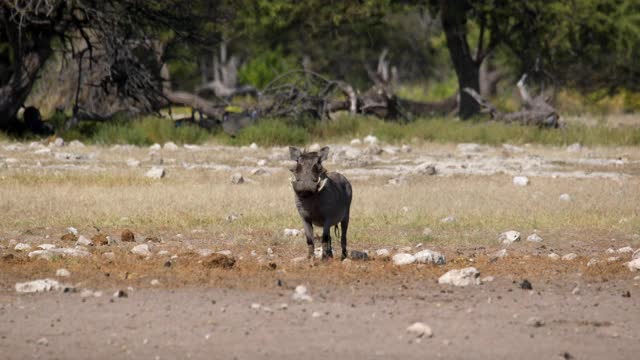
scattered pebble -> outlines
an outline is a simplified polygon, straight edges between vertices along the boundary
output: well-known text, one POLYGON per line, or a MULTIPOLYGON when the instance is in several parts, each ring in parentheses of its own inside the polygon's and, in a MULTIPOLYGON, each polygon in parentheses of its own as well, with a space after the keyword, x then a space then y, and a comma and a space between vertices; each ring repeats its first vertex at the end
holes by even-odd
POLYGON ((310 302, 314 299, 308 294, 308 290, 306 286, 302 285, 297 285, 292 296, 292 299, 296 301, 303 301, 310 302))
POLYGON ((441 223, 451 223, 456 221, 456 217, 452 215, 450 215, 446 217, 441 219, 441 223))
POLYGON ((495 280, 494 276, 487 276, 481 279, 481 283, 485 283, 492 282, 495 280))
POLYGON ((171 142, 167 142, 163 145, 163 149, 166 150, 171 151, 175 151, 179 149, 179 148, 175 143, 171 142))
POLYGON ((407 265, 414 263, 416 259, 413 255, 404 253, 398 253, 400 254, 395 254, 392 258, 393 263, 398 266, 407 265))
POLYGON ((446 262, 445 256, 440 253, 427 249, 425 249, 413 255, 417 263, 432 263, 438 265, 444 265, 446 262))
POLYGON ((569 194, 565 193, 564 193, 559 196, 559 200, 568 202, 571 201, 571 196, 569 194))
POLYGON ((56 245, 52 244, 42 244, 37 246, 38 249, 45 250, 55 249, 56 247, 56 245))
POLYGON ((594 258, 591 258, 587 263, 587 267, 590 267, 594 266, 598 264, 598 260, 594 258))
POLYGON ((501 258, 508 256, 508 254, 507 249, 502 249, 498 251, 494 254, 494 257, 501 258))
POLYGON ((362 143, 360 139, 353 139, 350 141, 350 145, 354 146, 361 145, 361 143, 362 143))
POLYGON ((158 286, 160 285, 160 281, 157 279, 152 279, 150 282, 151 285, 154 286, 158 286))
POLYGON ((388 249, 384 248, 382 249, 377 249, 375 253, 377 258, 386 259, 390 258, 390 252, 388 249))
POLYGON ((525 176, 515 176, 513 179, 513 184, 519 186, 527 186, 529 183, 529 179, 525 176))
POLYGON ((577 255, 574 253, 569 253, 563 256, 562 255, 562 260, 567 261, 571 261, 577 258, 577 255))
POLYGON ((262 307, 261 306, 259 303, 252 303, 251 305, 251 309, 258 310, 262 307))
POLYGON ((616 252, 621 254, 626 253, 633 253, 634 251, 634 249, 628 246, 627 246, 620 248, 616 250, 616 252))
POLYGON ((241 173, 233 173, 231 177, 231 183, 234 184, 241 184, 245 183, 245 180, 241 173))
POLYGON ((632 271, 636 271, 640 270, 640 258, 637 258, 627 263, 627 267, 632 271))
POLYGON ((572 293, 574 295, 578 295, 580 292, 580 288, 577 286, 573 288, 572 293))
POLYGON ((115 258, 115 253, 111 252, 105 252, 107 253, 103 253, 102 256, 103 257, 106 259, 110 260, 114 260, 115 258))
POLYGON ((285 228, 284 231, 284 236, 291 237, 295 237, 301 234, 302 232, 301 230, 297 229, 291 229, 285 228))
POLYGON ((369 136, 364 137, 363 141, 365 144, 374 145, 378 143, 378 139, 377 137, 372 135, 367 135, 369 136))
POLYGON ((535 327, 541 327, 545 325, 545 321, 537 317, 531 317, 526 321, 526 325, 528 326, 535 327))
POLYGON ((131 168, 139 167, 141 163, 141 162, 135 159, 131 158, 130 158, 126 160, 126 163, 128 167, 133 167, 131 168))
POLYGON ((543 241, 542 237, 540 237, 537 233, 533 233, 527 237, 527 241, 534 242, 541 242, 543 241))
POLYGON ((310 315, 314 318, 322 317, 320 316, 323 314, 319 313, 321 312, 315 311, 310 315))
POLYGON ((498 240, 503 244, 507 244, 508 245, 520 240, 521 236, 520 232, 512 230, 511 231, 507 231, 503 233, 500 235, 498 240))
POLYGON ((254 150, 258 149, 260 147, 254 142, 249 145, 249 149, 254 150))
POLYGON ((437 174, 437 170, 435 165, 431 163, 422 163, 414 168, 413 171, 414 173, 422 175, 426 175, 430 176, 435 175, 437 174))
POLYGON ((531 282, 526 279, 524 279, 519 285, 520 288, 524 290, 532 290, 533 288, 531 282))
POLYGON ((56 270, 56 276, 61 277, 68 277, 72 274, 69 271, 69 270, 62 268, 56 270))
POLYGON ((439 284, 447 284, 457 286, 480 285, 480 272, 476 268, 472 267, 466 267, 468 268, 450 270, 439 278, 438 281, 439 284))
POLYGON ((607 262, 617 262, 621 260, 621 258, 617 256, 607 257, 607 262))
POLYGON ((48 346, 49 342, 47 338, 43 337, 41 338, 39 338, 36 342, 37 345, 44 346, 48 346))
POLYGON ((113 297, 118 298, 127 298, 128 296, 127 292, 126 292, 123 290, 117 290, 113 295, 113 297))
POLYGON ((572 144, 567 146, 567 152, 573 152, 571 153, 580 152, 582 149, 582 145, 579 143, 574 143, 572 144))
POLYGON ((160 179, 164 177, 165 177, 166 173, 164 168, 159 166, 153 166, 152 168, 145 173, 145 176, 152 179, 160 179))
POLYGON ((349 257, 352 260, 360 260, 364 261, 369 260, 369 257, 367 253, 362 251, 352 250, 349 257))
POLYGON ((149 147, 149 150, 152 151, 157 151, 161 150, 161 145, 157 143, 155 143, 149 147))
POLYGON ((64 286, 57 281, 52 279, 46 278, 48 279, 42 279, 30 281, 29 282, 17 283, 15 284, 15 288, 16 292, 21 293, 34 293, 39 292, 58 291, 63 290, 64 286))
POLYGON ((417 338, 421 338, 424 337, 429 338, 433 336, 433 333, 431 328, 427 325, 421 322, 415 322, 415 323, 409 326, 406 330, 409 334, 413 335, 417 338))
POLYGON ((94 245, 93 242, 82 235, 81 234, 78 238, 78 239, 75 244, 77 245, 84 246, 92 246, 94 245))
POLYGON ((141 256, 150 256, 151 254, 151 252, 148 245, 146 244, 135 245, 131 250, 131 253, 141 256))
POLYGON ((14 250, 17 251, 29 251, 31 248, 31 246, 25 243, 19 243, 15 245, 14 250))

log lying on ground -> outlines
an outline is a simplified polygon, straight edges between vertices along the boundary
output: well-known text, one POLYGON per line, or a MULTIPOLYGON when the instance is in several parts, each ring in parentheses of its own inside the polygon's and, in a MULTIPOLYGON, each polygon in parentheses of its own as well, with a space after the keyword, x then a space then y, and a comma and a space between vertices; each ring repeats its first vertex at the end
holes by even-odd
POLYGON ((524 109, 516 112, 508 113, 501 112, 493 105, 474 90, 470 88, 462 89, 466 92, 481 106, 481 111, 490 114, 491 118, 497 121, 508 123, 517 123, 524 125, 535 126, 549 128, 556 128, 564 126, 561 122, 560 117, 556 110, 550 105, 546 101, 541 95, 535 98, 531 97, 524 84, 526 77, 526 73, 517 84, 523 101, 523 105, 524 109))

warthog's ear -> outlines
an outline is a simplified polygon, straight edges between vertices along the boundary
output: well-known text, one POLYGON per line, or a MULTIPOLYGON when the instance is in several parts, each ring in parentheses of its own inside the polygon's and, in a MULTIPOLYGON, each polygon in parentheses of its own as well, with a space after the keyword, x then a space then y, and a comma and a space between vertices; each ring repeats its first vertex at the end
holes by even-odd
POLYGON ((329 147, 326 147, 326 146, 322 148, 318 153, 320 157, 320 160, 323 161, 327 159, 328 157, 329 151, 329 147))
POLYGON ((297 161, 301 155, 301 150, 295 147, 289 147, 290 157, 291 160, 297 161))

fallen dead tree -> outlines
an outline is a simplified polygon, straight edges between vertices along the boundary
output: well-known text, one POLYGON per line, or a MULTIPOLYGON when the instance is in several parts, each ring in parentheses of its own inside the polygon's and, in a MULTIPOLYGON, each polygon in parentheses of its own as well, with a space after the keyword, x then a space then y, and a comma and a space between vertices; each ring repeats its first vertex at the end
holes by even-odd
POLYGON ((524 83, 528 75, 524 74, 517 84, 518 89, 523 103, 523 109, 519 111, 509 113, 501 112, 493 105, 474 90, 470 88, 466 88, 463 90, 475 99, 481 107, 481 111, 489 114, 493 120, 508 123, 517 123, 522 125, 535 126, 549 128, 558 128, 563 126, 559 115, 555 108, 548 103, 548 99, 541 94, 533 98, 529 93, 524 83))

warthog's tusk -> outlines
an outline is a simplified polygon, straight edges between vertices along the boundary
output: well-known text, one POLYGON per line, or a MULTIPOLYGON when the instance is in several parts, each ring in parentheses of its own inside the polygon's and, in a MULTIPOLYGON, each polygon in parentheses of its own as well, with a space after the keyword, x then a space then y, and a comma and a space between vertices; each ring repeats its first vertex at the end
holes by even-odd
POLYGON ((323 189, 326 184, 328 179, 326 178, 323 179, 318 181, 319 185, 319 187, 317 191, 319 192, 323 189))

